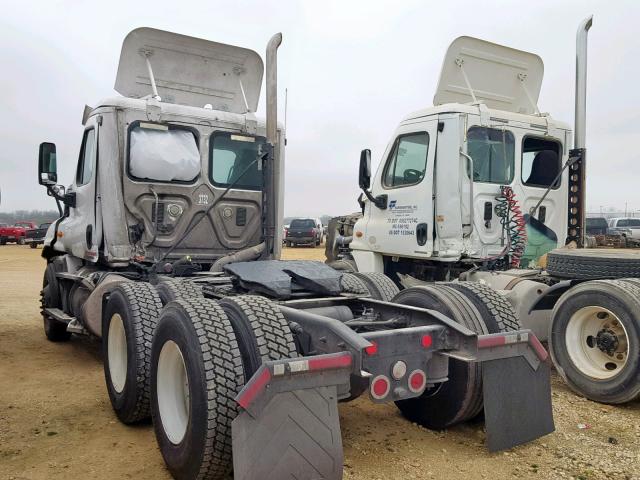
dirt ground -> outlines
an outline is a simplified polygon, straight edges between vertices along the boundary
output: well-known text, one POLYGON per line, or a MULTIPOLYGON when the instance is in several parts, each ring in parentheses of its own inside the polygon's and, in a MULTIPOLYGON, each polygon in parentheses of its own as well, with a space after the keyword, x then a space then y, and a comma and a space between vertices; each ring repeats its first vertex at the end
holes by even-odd
MULTIPOLYGON (((0 246, 0 479, 114 478, 159 479, 169 478, 156 444, 151 424, 134 427, 121 425, 112 412, 105 388, 99 342, 75 336, 69 343, 55 344, 45 341, 38 306, 38 298, 44 264, 39 251, 22 246, 0 246)), ((490 454, 485 450, 483 424, 464 425, 445 432, 432 432, 403 420, 394 405, 375 406, 365 398, 339 406, 345 452, 345 479, 509 479, 513 478, 640 479, 640 402, 618 407, 599 405, 575 396, 555 377, 553 399, 557 432, 546 437, 504 453, 490 454)), ((323 258, 323 248, 285 249, 284 258, 323 258)))

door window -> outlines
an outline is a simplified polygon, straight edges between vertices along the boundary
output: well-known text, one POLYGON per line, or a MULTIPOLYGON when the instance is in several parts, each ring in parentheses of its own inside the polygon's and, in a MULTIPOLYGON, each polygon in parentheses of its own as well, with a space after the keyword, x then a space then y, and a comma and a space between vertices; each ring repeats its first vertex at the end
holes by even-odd
POLYGON ((91 180, 95 154, 95 130, 93 128, 85 131, 83 138, 77 170, 76 179, 76 185, 81 186, 87 184, 91 180))
POLYGON ((473 178, 474 182, 494 183, 504 185, 510 184, 513 179, 514 165, 514 153, 515 147, 514 136, 511 131, 480 127, 471 127, 467 133, 467 152, 473 160, 473 178))
POLYGON ((400 187, 417 184, 424 178, 427 162, 427 158, 429 142, 429 136, 427 132, 418 132, 400 136, 396 141, 386 165, 383 177, 383 186, 390 188, 400 187))
MULTIPOLYGON (((522 147, 522 181, 524 185, 545 188, 550 187, 560 172, 561 170, 561 144, 557 141, 531 137, 524 137, 522 147)), ((559 187, 560 183, 560 178, 557 183, 553 185, 553 189, 559 187)))

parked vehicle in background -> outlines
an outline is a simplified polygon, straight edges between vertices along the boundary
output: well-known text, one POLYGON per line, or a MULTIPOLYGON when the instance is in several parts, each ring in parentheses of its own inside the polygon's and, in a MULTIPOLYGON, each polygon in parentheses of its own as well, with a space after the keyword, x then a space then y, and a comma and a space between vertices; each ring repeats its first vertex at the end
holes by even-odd
POLYGON ((585 229, 587 235, 606 235, 608 231, 609 227, 608 223, 606 218, 602 217, 591 217, 586 219, 585 229))
POLYGON ((286 246, 295 246, 305 244, 318 246, 322 244, 324 236, 324 230, 321 221, 318 219, 306 218, 295 218, 290 223, 289 227, 286 231, 285 238, 285 242, 286 246))
POLYGON ((627 239, 635 244, 640 243, 640 218, 621 218, 613 218, 609 220, 609 233, 618 233, 626 237, 627 239))
POLYGON ((12 226, 0 226, 0 245, 4 245, 9 242, 13 242, 21 245, 25 244, 26 232, 29 229, 36 229, 36 224, 32 222, 17 222, 12 226))
POLYGON ((35 249, 39 245, 44 244, 45 237, 48 230, 52 222, 41 223, 37 228, 33 228, 26 231, 25 242, 30 245, 30 247, 35 249))

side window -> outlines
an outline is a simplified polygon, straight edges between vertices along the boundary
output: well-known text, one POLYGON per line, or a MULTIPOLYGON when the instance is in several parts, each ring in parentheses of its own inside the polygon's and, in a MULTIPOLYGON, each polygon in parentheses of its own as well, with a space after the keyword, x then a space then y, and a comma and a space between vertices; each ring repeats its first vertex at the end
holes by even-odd
MULTIPOLYGON (((550 187, 561 170, 561 145, 558 141, 542 139, 533 137, 524 137, 522 145, 522 181, 524 185, 545 188, 550 187)), ((560 179, 553 187, 556 188, 560 186, 560 179)))
POLYGON ((265 138, 218 132, 214 132, 210 140, 210 179, 215 186, 222 187, 227 187, 233 184, 239 189, 258 190, 262 189, 263 181, 263 174, 258 162, 255 162, 258 157, 261 145, 265 143, 265 138))
POLYGON ((417 184, 424 178, 427 162, 427 158, 429 143, 429 136, 427 132, 420 132, 399 136, 387 161, 383 176, 383 185, 389 188, 400 187, 417 184))
POLYGON ((94 128, 85 131, 81 147, 76 176, 76 184, 79 186, 87 184, 91 180, 95 154, 95 130, 94 128))
POLYGON ((623 219, 617 221, 617 227, 629 227, 629 221, 625 219, 623 219))
POLYGON ((471 127, 467 133, 467 152, 473 160, 473 180, 478 182, 502 184, 503 185, 510 184, 513 179, 515 142, 511 131, 480 127, 471 127))

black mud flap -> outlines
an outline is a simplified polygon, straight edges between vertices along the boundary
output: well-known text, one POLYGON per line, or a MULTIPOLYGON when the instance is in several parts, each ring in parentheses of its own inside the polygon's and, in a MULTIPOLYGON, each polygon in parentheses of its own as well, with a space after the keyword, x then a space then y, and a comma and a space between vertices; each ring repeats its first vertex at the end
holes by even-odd
POLYGON ((482 362, 485 418, 488 449, 493 452, 508 449, 551 433, 555 430, 552 411, 549 359, 544 349, 532 333, 526 331, 517 342, 501 345, 492 345, 490 350, 494 350, 492 357, 499 357, 503 352, 513 356, 489 359, 482 362))
POLYGON ((277 480, 286 479, 309 480, 342 480, 343 462, 343 453, 337 402, 337 386, 348 382, 351 368, 351 354, 345 353, 265 363, 256 373, 236 398, 241 407, 241 412, 232 424, 234 480, 277 480))

